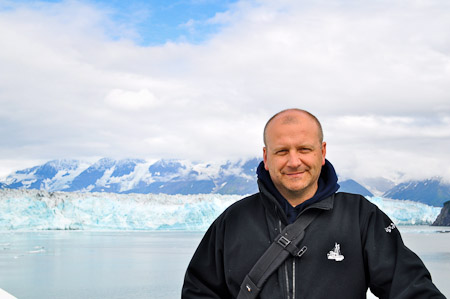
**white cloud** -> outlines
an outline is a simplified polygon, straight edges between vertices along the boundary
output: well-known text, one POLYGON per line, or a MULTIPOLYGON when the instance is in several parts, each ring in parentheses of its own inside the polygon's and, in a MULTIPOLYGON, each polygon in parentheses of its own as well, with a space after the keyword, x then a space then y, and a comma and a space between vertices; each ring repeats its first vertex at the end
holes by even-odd
POLYGON ((144 108, 150 108, 156 106, 158 103, 158 99, 151 92, 146 89, 142 89, 138 91, 131 91, 119 89, 114 89, 109 92, 105 98, 105 102, 110 105, 114 107, 127 109, 132 110, 136 110, 144 108))
POLYGON ((324 137, 328 141, 329 157, 334 162, 341 176, 348 178, 354 177, 370 178, 376 174, 395 181, 399 181, 416 178, 424 179, 435 176, 448 177, 449 170, 447 149, 450 148, 450 125, 449 118, 435 119, 406 117, 344 116, 332 120, 328 119, 324 124, 324 130, 329 133, 324 137))
POLYGON ((224 26, 221 31, 202 44, 172 43, 150 47, 139 46, 131 41, 137 33, 131 26, 113 23, 108 12, 78 1, 67 1, 57 4, 43 3, 33 8, 25 6, 0 12, 0 36, 2 43, 0 50, 0 129, 2 140, 0 155, 10 160, 14 158, 31 160, 107 156, 120 157, 212 159, 260 155, 263 125, 270 116, 281 109, 298 107, 310 110, 323 121, 331 160, 339 172, 349 176, 378 176, 395 177, 401 172, 418 177, 439 174, 449 175, 450 89, 450 8, 447 1, 375 1, 363 4, 344 0, 312 2, 286 1, 240 1, 227 12, 218 14, 208 22, 224 26))

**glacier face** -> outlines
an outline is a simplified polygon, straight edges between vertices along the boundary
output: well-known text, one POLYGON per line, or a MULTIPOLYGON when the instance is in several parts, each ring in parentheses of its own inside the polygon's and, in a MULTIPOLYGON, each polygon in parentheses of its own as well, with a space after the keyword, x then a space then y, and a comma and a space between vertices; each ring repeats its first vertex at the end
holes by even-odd
MULTIPOLYGON (((0 190, 0 230, 147 230, 173 230, 204 231, 224 209, 243 197, 240 195, 199 194, 191 195, 137 194, 54 192, 50 192, 35 190, 11 189, 0 190)), ((416 202, 395 200, 378 197, 367 198, 379 207, 398 225, 408 225, 431 224, 439 214, 440 209, 416 202)))
POLYGON ((368 200, 377 206, 388 215, 395 224, 400 225, 423 225, 432 224, 436 219, 440 212, 440 210, 443 208, 426 205, 426 204, 413 201, 405 200, 399 200, 380 197, 368 197, 368 200))
POLYGON ((228 206, 243 196, 236 195, 188 195, 144 194, 89 193, 63 192, 48 192, 40 190, 6 189, 0 191, 0 230, 101 230, 105 229, 120 230, 205 230, 220 213, 228 206))

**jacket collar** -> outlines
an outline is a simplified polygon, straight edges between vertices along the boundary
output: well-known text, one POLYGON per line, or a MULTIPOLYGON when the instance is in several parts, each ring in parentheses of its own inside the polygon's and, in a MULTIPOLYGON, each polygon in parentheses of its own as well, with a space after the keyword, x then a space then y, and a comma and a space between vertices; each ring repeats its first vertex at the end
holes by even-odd
POLYGON ((282 218, 285 218, 286 222, 290 223, 294 222, 298 215, 306 208, 311 206, 312 207, 331 209, 333 205, 333 200, 323 201, 329 198, 339 189, 339 185, 337 183, 337 176, 333 166, 327 159, 324 165, 322 168, 318 184, 318 189, 313 197, 307 200, 298 206, 294 207, 284 198, 276 188, 271 180, 269 172, 265 170, 263 161, 260 163, 257 169, 258 179, 258 184, 260 191, 270 199, 274 201, 280 210, 284 212, 282 218))

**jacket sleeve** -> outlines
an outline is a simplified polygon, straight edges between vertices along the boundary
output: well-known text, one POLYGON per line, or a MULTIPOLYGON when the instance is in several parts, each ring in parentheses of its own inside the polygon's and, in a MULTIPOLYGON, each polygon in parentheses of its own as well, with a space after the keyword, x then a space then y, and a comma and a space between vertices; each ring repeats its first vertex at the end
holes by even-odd
POLYGON ((366 220, 365 231, 363 240, 364 248, 364 256, 368 270, 369 282, 369 287, 373 294, 380 298, 398 299, 415 298, 446 298, 439 291, 432 282, 430 273, 418 256, 405 246, 396 225, 380 210, 374 205, 366 220))
POLYGON ((223 234, 218 231, 220 231, 219 224, 220 220, 218 218, 208 230, 200 243, 187 269, 182 290, 182 299, 199 298, 231 298, 226 285, 223 264, 223 234))

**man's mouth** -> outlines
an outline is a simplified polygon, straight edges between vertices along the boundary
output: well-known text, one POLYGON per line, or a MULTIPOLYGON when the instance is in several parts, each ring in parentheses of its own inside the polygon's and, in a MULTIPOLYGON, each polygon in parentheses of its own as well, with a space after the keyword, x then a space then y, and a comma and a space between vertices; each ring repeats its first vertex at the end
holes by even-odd
POLYGON ((285 172, 284 174, 288 176, 300 176, 304 174, 306 172, 304 171, 298 171, 294 172, 285 172))

